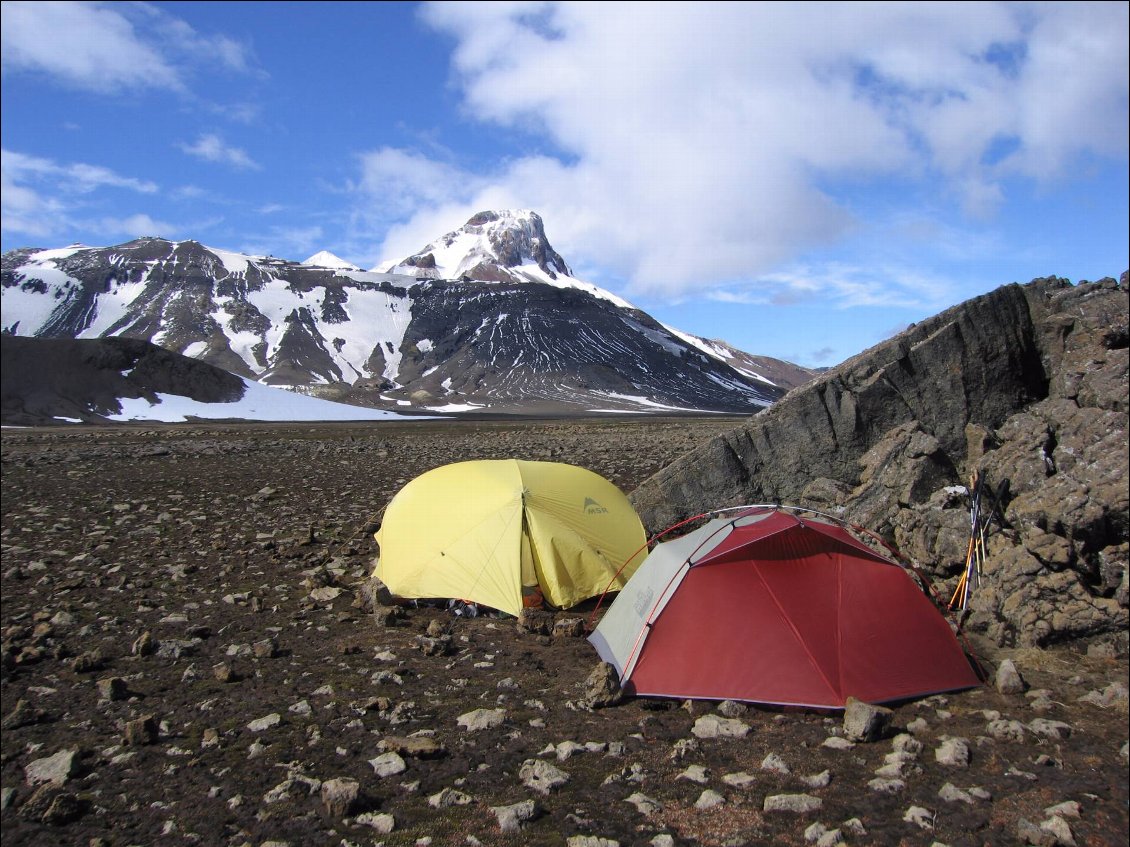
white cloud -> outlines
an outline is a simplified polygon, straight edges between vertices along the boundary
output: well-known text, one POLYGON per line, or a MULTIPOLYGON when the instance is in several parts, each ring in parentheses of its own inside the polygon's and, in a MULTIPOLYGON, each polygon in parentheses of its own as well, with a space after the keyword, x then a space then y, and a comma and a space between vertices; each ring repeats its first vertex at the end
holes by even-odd
POLYGON ((0 153, 0 182, 2 186, 2 226, 4 231, 40 238, 45 238, 64 231, 76 223, 75 217, 87 197, 103 189, 122 189, 141 194, 154 194, 158 186, 150 181, 120 175, 104 167, 82 163, 59 164, 51 160, 4 149, 0 153))
POLYGON ((255 73, 248 49, 230 37, 202 35, 182 20, 146 3, 24 2, 4 0, 0 36, 4 71, 45 74, 69 86, 104 93, 144 88, 185 91, 185 74, 194 67, 221 67, 235 72, 255 73))
MULTIPOLYGON (((836 4, 709 3, 603 4, 569 3, 434 3, 423 8, 424 21, 456 39, 453 63, 466 114, 474 119, 541 134, 564 154, 503 161, 490 174, 474 174, 410 151, 383 149, 365 158, 359 187, 372 202, 360 215, 398 219, 385 241, 384 259, 410 252, 479 209, 499 205, 535 208, 546 218, 555 247, 579 266, 598 260, 639 292, 674 295, 708 282, 766 279, 783 296, 798 289, 791 266, 807 249, 829 247, 867 228, 844 186, 912 185, 974 215, 990 216, 1005 197, 1010 179, 1052 180, 1066 173, 1080 155, 1127 156, 1127 5, 1118 3, 836 4)), ((897 272, 873 276, 809 267, 846 303, 922 301, 938 285, 897 272)))
POLYGON ((51 160, 4 149, 0 153, 0 164, 6 181, 10 180, 13 184, 37 180, 51 180, 60 188, 77 192, 86 193, 103 187, 123 188, 142 193, 155 193, 158 185, 149 181, 120 175, 104 167, 82 163, 60 165, 51 160))
POLYGON ((219 135, 209 133, 201 135, 193 144, 183 143, 178 145, 183 152, 208 162, 225 164, 240 170, 257 170, 261 167, 241 148, 227 145, 219 135))
POLYGON ((73 86, 105 92, 122 88, 143 87, 178 89, 182 86, 179 75, 160 53, 142 41, 131 22, 117 10, 87 3, 67 2, 3 2, 2 51, 4 69, 47 73, 73 86))
POLYGON ((116 240, 123 237, 127 240, 144 236, 163 237, 170 237, 175 228, 173 224, 154 219, 147 214, 139 213, 122 218, 107 217, 85 222, 85 226, 90 230, 110 240, 116 240))

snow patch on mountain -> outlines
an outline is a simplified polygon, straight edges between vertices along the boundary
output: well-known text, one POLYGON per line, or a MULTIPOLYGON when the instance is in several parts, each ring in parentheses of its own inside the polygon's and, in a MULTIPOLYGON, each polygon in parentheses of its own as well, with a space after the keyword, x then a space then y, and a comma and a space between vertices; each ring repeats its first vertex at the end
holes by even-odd
POLYGON ((234 276, 245 276, 250 265, 250 258, 245 255, 219 249, 215 248, 205 248, 218 257, 228 273, 234 276))

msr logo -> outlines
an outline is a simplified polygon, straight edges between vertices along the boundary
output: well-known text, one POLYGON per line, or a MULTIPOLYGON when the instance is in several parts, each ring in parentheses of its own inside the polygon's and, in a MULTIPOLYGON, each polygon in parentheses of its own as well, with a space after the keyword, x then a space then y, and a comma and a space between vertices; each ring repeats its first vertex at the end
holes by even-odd
POLYGON ((586 514, 603 514, 609 511, 598 503, 598 502, 591 498, 586 498, 584 503, 583 510, 586 514))

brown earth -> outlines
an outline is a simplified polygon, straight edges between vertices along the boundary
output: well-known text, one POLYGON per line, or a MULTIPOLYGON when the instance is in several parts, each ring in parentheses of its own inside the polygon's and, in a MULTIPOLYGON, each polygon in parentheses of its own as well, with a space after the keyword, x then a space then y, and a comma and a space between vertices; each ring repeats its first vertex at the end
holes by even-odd
MULTIPOLYGON (((976 644, 988 673, 1011 657, 1029 685, 1026 693, 1001 694, 992 686, 895 706, 887 738, 838 750, 823 744, 843 732, 838 714, 640 700, 593 710, 584 705, 584 682, 599 661, 584 638, 521 633, 509 617, 456 618, 437 608, 410 608, 396 626, 382 626, 356 599, 376 549, 370 533, 384 504, 407 480, 439 464, 473 458, 510 457, 566 461, 598 471, 628 491, 680 455, 736 424, 732 418, 593 421, 10 429, 2 434, 2 842, 7 845, 297 845, 764 844, 827 844, 1125 844, 1128 835, 1126 660, 1078 645, 1007 650, 976 644), (750 729, 745 737, 696 738, 696 721, 720 708, 750 729), (537 814, 516 833, 503 833, 493 808, 534 800, 537 814), (815 798, 820 807, 808 812, 766 811, 766 797, 799 794, 815 798), (965 765, 938 762, 950 739, 965 739, 971 756, 965 765), (481 708, 503 721, 490 729, 467 730, 458 719, 481 708), (436 747, 431 755, 410 755, 408 738, 436 747), (765 769, 770 753, 782 759, 790 773, 765 769), (530 762, 542 762, 537 791, 530 762)), ((587 610, 557 613, 556 620, 590 617, 587 610)))

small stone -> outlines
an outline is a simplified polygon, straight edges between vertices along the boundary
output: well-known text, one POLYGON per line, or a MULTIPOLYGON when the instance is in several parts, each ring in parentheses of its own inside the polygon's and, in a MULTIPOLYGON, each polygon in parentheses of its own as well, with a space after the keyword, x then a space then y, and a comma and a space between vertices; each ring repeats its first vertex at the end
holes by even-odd
POLYGON ((828 831, 823 823, 817 822, 807 827, 804 832, 804 840, 809 843, 814 843, 828 831))
POLYGON ((725 803, 724 797, 717 792, 711 789, 706 789, 700 795, 695 804, 695 808, 699 810, 705 810, 710 809, 725 803))
POLYGON ((708 782, 707 769, 701 765, 694 764, 689 766, 686 770, 676 776, 677 780, 681 779, 690 781, 701 784, 708 782))
POLYGON ((868 781, 868 787, 873 791, 878 793, 891 794, 897 793, 905 789, 906 785, 904 781, 900 779, 880 778, 876 778, 868 781))
POLYGON ((939 764, 956 767, 964 768, 969 766, 971 756, 968 742, 962 738, 947 738, 935 751, 935 759, 939 764))
POLYGON ((478 731, 495 728, 501 725, 506 720, 506 711, 502 709, 478 709, 459 716, 456 722, 467 731, 478 731))
POLYGON ((632 804, 640 814, 651 815, 661 810, 662 806, 659 802, 648 796, 637 791, 625 799, 625 802, 632 804))
POLYGON ((1053 833, 1035 824, 1024 818, 1020 818, 1017 823, 1016 832, 1021 843, 1035 847, 1057 847, 1057 838, 1053 833))
MULTIPOLYGON (((49 825, 61 826, 71 822, 82 816, 84 809, 84 804, 75 795, 65 792, 56 792, 39 819, 49 825)), ((41 790, 48 789, 45 785, 41 790)))
POLYGON ((84 652, 76 657, 71 664, 71 669, 76 673, 84 673, 97 670, 102 667, 105 662, 101 654, 98 650, 84 652))
POLYGON ((719 703, 716 709, 717 712, 727 718, 738 718, 748 713, 749 707, 743 703, 732 700, 726 700, 719 703))
POLYGON ((516 628, 519 633, 547 636, 552 634, 554 623, 553 614, 543 609, 535 608, 522 608, 516 620, 516 628))
POLYGON ((74 774, 76 766, 75 761, 78 751, 73 749, 60 751, 50 756, 32 761, 24 768, 25 780, 30 787, 45 784, 61 787, 74 774))
POLYGON ((124 744, 132 746, 139 746, 155 743, 158 737, 158 728, 155 718, 149 715, 125 723, 124 744))
POLYGON ((212 667, 213 677, 221 683, 231 683, 237 681, 239 677, 232 663, 228 662, 220 662, 212 667))
POLYGON ((101 679, 96 682, 100 700, 108 702, 120 701, 128 698, 129 694, 128 688, 125 680, 119 677, 108 677, 110 678, 101 679))
POLYGON ((1064 818, 1079 818, 1081 814, 1081 809, 1080 804, 1076 801, 1067 801, 1045 808, 1044 813, 1049 816, 1058 816, 1064 818))
POLYGON ((1025 735, 1025 727, 1021 722, 1009 719, 998 719, 989 722, 986 727, 987 734, 998 741, 1023 742, 1025 735))
POLYGON ((1122 682, 1116 681, 1099 690, 1093 690, 1079 698, 1079 701, 1104 708, 1108 707, 1116 702, 1127 700, 1130 696, 1130 691, 1122 682))
POLYGON ((491 811, 495 814, 502 832, 507 833, 516 833, 520 832, 524 824, 535 819, 542 811, 535 801, 527 800, 507 806, 491 807, 491 811))
POLYGON ((1027 686, 1012 660, 1006 659, 999 665, 994 678, 994 685, 999 693, 1007 695, 1023 694, 1027 686))
POLYGON ((947 802, 962 802, 973 805, 974 799, 968 792, 959 789, 951 783, 946 782, 938 792, 939 798, 947 802))
POLYGON ((1062 740, 1066 739, 1071 735, 1072 729, 1071 725, 1064 722, 1042 718, 1036 718, 1027 725, 1029 730, 1038 735, 1058 740, 1062 740))
POLYGON ((916 735, 923 733, 928 729, 928 723, 923 717, 919 717, 907 723, 906 728, 909 733, 916 735))
POLYGON ((407 620, 408 616, 405 610, 398 606, 394 606, 376 605, 373 610, 373 617, 375 622, 380 626, 390 628, 403 625, 407 620))
POLYGON ((623 699, 619 676, 614 666, 607 662, 601 662, 590 672, 583 685, 582 702, 589 708, 595 709, 614 706, 620 703, 623 699))
POLYGON ((778 773, 784 775, 788 775, 790 771, 789 767, 780 756, 774 753, 770 753, 762 761, 760 767, 762 771, 778 773))
POLYGON ((923 748, 922 742, 907 733, 899 733, 892 741, 892 750, 896 752, 908 754, 915 757, 923 748))
POLYGON ((368 761, 378 778, 384 778, 402 773, 408 768, 403 758, 397 752, 386 752, 368 761))
POLYGON ((445 787, 435 794, 430 796, 428 800, 429 805, 436 809, 448 808, 452 806, 470 805, 474 799, 469 795, 463 792, 447 787, 445 787))
POLYGON ((333 778, 323 782, 321 786, 321 798, 328 815, 337 818, 344 817, 354 805, 360 795, 360 786, 358 780, 347 778, 333 778))
POLYGON ((393 832, 395 828, 395 820, 392 814, 384 813, 372 813, 366 812, 358 815, 354 818, 354 822, 358 824, 370 827, 378 834, 389 834, 393 832))
POLYGON ((858 837, 862 837, 867 835, 867 831, 865 827, 862 823, 859 818, 852 818, 843 822, 842 829, 850 835, 858 837))
POLYGON ((159 648, 159 644, 150 631, 146 630, 132 643, 131 650, 132 655, 142 657, 151 655, 157 652, 159 648))
POLYGON ((446 750, 442 744, 430 736, 413 736, 409 737, 391 736, 385 736, 378 744, 378 748, 383 752, 394 752, 410 758, 429 759, 443 756, 446 750))
POLYGON ((701 747, 697 739, 691 738, 683 738, 677 740, 673 746, 670 758, 678 760, 698 751, 701 747))
POLYGON ((935 813, 925 808, 918 806, 912 806, 908 808, 903 817, 904 822, 912 823, 922 829, 933 830, 934 826, 935 813))
POLYGON ((12 711, 7 714, 0 723, 0 729, 9 730, 37 723, 42 717, 42 713, 35 709, 25 700, 21 698, 16 703, 12 711))
POLYGON ((1040 824, 1040 828, 1055 835, 1056 843, 1062 847, 1075 847, 1076 843, 1073 833, 1069 825, 1065 819, 1057 815, 1054 815, 1040 824))
POLYGON ((783 794, 779 795, 770 795, 765 797, 763 805, 763 812, 775 812, 779 811, 806 814, 817 811, 823 807, 823 802, 820 798, 806 794, 783 794))
POLYGON ((253 657, 262 659, 278 657, 279 653, 278 645, 273 638, 267 638, 254 643, 252 646, 253 657))
POLYGON ((416 645, 425 656, 443 656, 452 653, 452 639, 450 635, 444 635, 439 637, 419 636, 416 639, 416 645))
POLYGON ((745 772, 739 772, 735 773, 727 774, 721 777, 722 782, 729 786, 741 789, 747 788, 756 782, 756 778, 745 772))
POLYGON ((579 638, 584 636, 585 630, 583 618, 567 618, 555 622, 552 633, 554 638, 579 638))
POLYGON ((548 794, 553 790, 568 782, 570 778, 569 774, 542 760, 526 760, 520 768, 519 777, 526 786, 543 794, 548 794))
POLYGON ((273 713, 249 722, 245 727, 252 732, 261 732, 273 728, 281 723, 281 715, 277 713, 273 713))
POLYGON ((830 784, 832 777, 830 770, 825 770, 819 773, 811 775, 807 775, 800 777, 800 781, 807 787, 812 789, 825 787, 830 784))
POLYGON ((846 750, 854 747, 855 743, 847 739, 840 736, 830 736, 823 741, 821 746, 831 749, 838 750, 846 750))
POLYGON ((691 731, 696 737, 706 739, 724 737, 744 738, 749 732, 751 727, 741 721, 736 719, 723 718, 713 714, 707 714, 697 719, 691 731))
POLYGON ((843 721, 844 734, 849 740, 865 742, 872 742, 880 739, 886 731, 893 716, 893 711, 887 708, 866 703, 853 697, 849 697, 845 709, 843 721))

